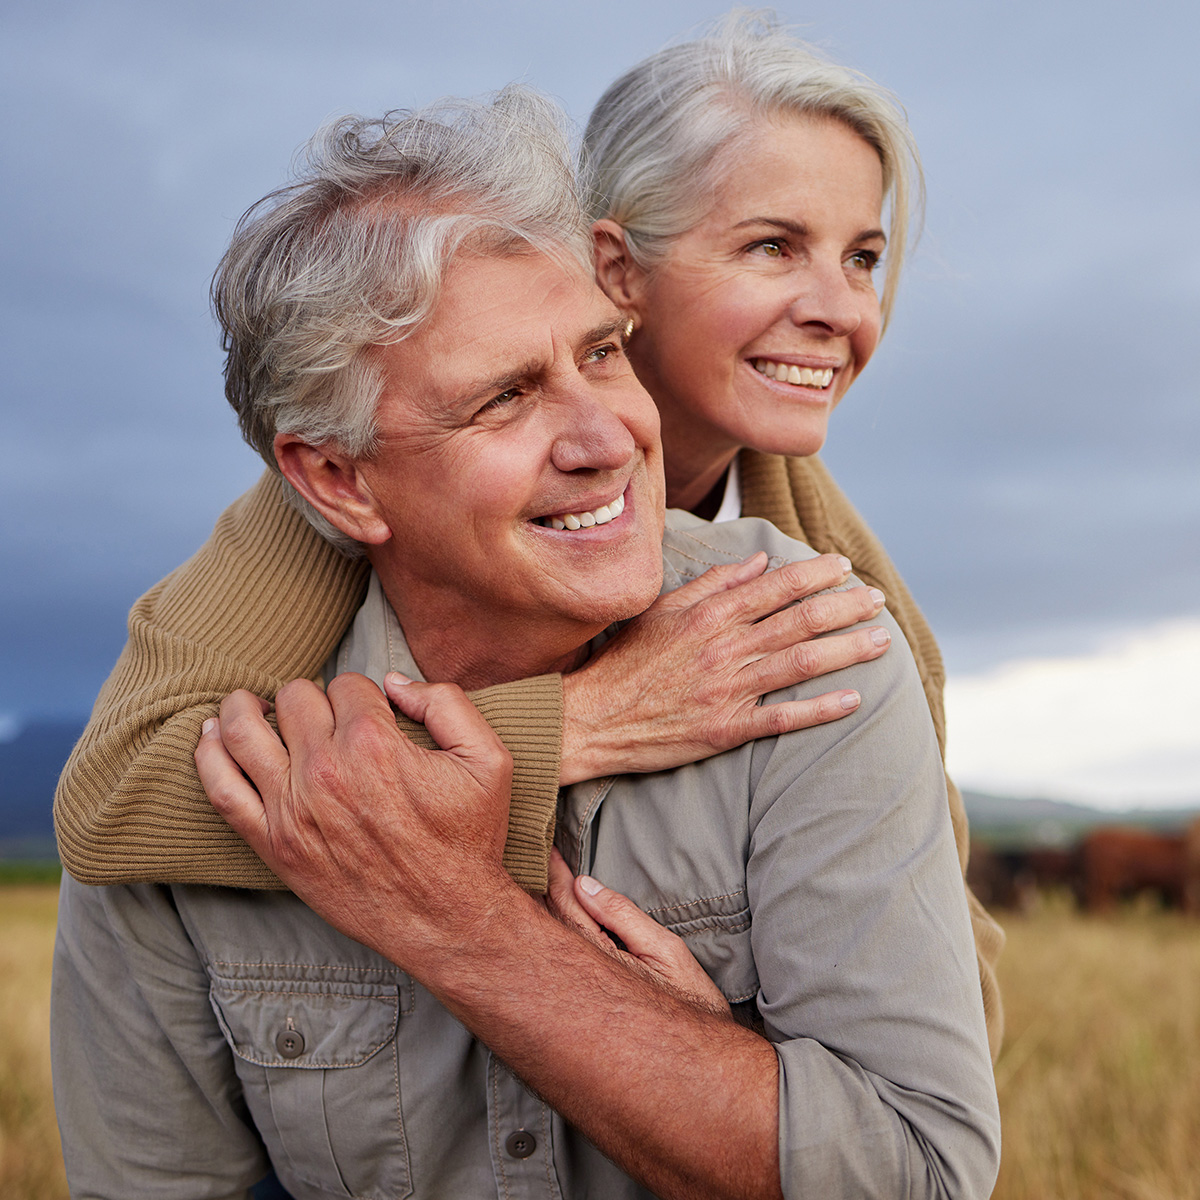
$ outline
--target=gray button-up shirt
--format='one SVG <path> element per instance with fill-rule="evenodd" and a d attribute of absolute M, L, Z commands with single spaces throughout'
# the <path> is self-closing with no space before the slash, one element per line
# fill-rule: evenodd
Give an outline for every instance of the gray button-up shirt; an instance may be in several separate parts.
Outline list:
<path fill-rule="evenodd" d="M 563 791 L 557 842 L 574 869 L 594 873 L 679 934 L 731 1002 L 754 1002 L 779 1056 L 781 1171 L 785 1195 L 812 1197 L 988 1196 L 998 1163 L 998 1117 L 968 916 L 950 828 L 940 761 L 919 680 L 902 636 L 894 629 L 893 647 L 883 658 L 790 690 L 800 697 L 847 685 L 862 692 L 862 707 L 843 721 L 742 747 L 680 770 L 582 783 Z M 419 984 L 371 951 L 336 932 L 293 896 L 185 886 L 85 888 L 64 877 L 54 984 L 55 1091 L 73 1196 L 239 1197 L 271 1164 L 293 1197 L 546 1198 L 617 1200 L 646 1194 L 532 1094 Z M 788 559 L 812 554 L 761 521 L 746 520 L 715 527 L 675 513 L 664 544 L 667 588 L 759 548 Z M 390 668 L 420 677 L 376 580 L 336 662 L 379 679 Z"/>

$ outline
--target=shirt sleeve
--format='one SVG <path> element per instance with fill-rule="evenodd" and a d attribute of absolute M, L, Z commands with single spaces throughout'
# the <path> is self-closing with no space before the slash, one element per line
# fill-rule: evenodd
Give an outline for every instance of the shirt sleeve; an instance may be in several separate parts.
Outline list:
<path fill-rule="evenodd" d="M 755 745 L 752 755 L 753 792 L 747 882 L 761 1014 L 780 1062 L 780 1156 L 785 1196 L 896 1197 L 987 1197 L 998 1169 L 999 1119 L 970 923 L 948 814 L 941 762 L 917 673 L 903 643 L 896 637 L 884 658 L 816 682 L 821 692 L 835 686 L 855 687 L 863 697 L 859 711 L 842 721 Z M 812 684 L 792 694 L 816 694 Z"/>
<path fill-rule="evenodd" d="M 221 1200 L 243 1196 L 268 1170 L 266 1153 L 246 1110 L 230 1053 L 209 1002 L 209 980 L 184 930 L 167 889 L 156 887 L 86 888 L 64 874 L 53 972 L 51 1033 L 54 1093 L 71 1196 L 99 1200 Z"/>

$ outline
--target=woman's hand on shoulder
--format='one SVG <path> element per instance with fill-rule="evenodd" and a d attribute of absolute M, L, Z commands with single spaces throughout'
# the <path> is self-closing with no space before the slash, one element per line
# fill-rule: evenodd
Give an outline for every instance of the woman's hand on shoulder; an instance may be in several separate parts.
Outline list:
<path fill-rule="evenodd" d="M 877 657 L 886 651 L 891 635 L 880 627 L 847 629 L 874 617 L 885 603 L 881 591 L 865 587 L 828 591 L 845 583 L 851 568 L 845 557 L 825 555 L 768 570 L 768 557 L 761 552 L 742 563 L 714 567 L 694 581 L 659 598 L 577 671 L 564 677 L 563 785 L 609 774 L 663 770 L 693 762 L 752 740 L 837 720 L 856 710 L 861 699 L 852 689 L 835 690 L 812 699 L 759 704 L 765 694 Z"/>

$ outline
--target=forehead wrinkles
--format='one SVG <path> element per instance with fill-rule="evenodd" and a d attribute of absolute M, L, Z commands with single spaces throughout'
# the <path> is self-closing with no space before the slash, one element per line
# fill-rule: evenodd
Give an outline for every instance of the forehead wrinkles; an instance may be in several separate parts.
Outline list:
<path fill-rule="evenodd" d="M 372 347 L 370 351 L 386 374 L 385 398 L 415 406 L 418 412 L 451 420 L 477 401 L 519 385 L 536 386 L 590 345 L 614 334 L 624 323 L 619 313 L 569 255 L 565 263 L 556 257 L 535 253 L 499 256 L 470 255 L 451 267 L 437 307 L 419 329 L 404 341 Z"/>

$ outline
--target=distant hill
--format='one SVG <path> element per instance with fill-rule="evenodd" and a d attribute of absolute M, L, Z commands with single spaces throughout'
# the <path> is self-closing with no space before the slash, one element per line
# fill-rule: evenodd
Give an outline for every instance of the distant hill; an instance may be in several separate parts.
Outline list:
<path fill-rule="evenodd" d="M 970 823 L 971 837 L 998 847 L 1040 845 L 1049 847 L 1069 845 L 1091 829 L 1100 825 L 1125 825 L 1163 832 L 1179 831 L 1200 813 L 1200 802 L 1190 808 L 1109 810 L 1045 799 L 1021 799 L 964 791 L 963 796 Z"/>
<path fill-rule="evenodd" d="M 0 743 L 0 859 L 52 858 L 55 854 L 53 836 L 52 805 L 54 792 L 60 772 L 83 729 L 84 720 L 32 721 L 13 740 Z"/>

